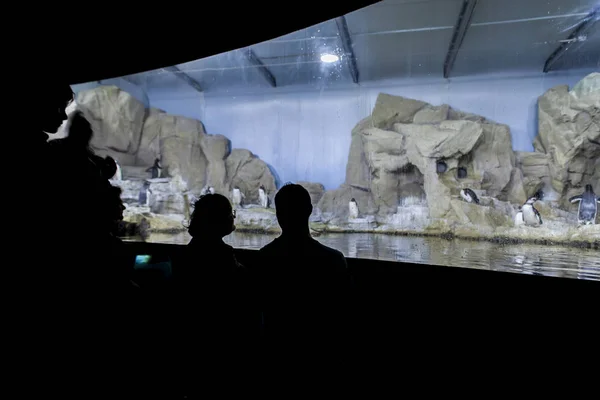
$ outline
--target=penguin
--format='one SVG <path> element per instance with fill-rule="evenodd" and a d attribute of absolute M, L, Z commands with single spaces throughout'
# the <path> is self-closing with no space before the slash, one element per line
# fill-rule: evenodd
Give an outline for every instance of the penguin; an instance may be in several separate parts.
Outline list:
<path fill-rule="evenodd" d="M 460 194 L 461 196 L 466 202 L 480 204 L 480 201 L 474 191 L 468 188 L 464 188 L 466 189 L 461 189 Z"/>
<path fill-rule="evenodd" d="M 115 160 L 116 167 L 116 171 L 112 178 L 111 178 L 112 180 L 121 181 L 123 180 L 122 171 L 122 170 L 119 163 Z"/>
<path fill-rule="evenodd" d="M 270 200 L 263 185 L 259 185 L 259 202 L 262 208 L 269 208 L 270 204 Z"/>
<path fill-rule="evenodd" d="M 436 164 L 436 169 L 437 173 L 445 173 L 447 170 L 447 164 L 443 161 L 438 161 Z"/>
<path fill-rule="evenodd" d="M 535 226 L 542 225 L 543 223 L 541 216 L 537 209 L 534 207 L 534 203 L 539 199 L 536 197 L 532 197 L 527 200 L 527 202 L 522 206 L 521 211 L 523 216 L 523 220 L 526 225 L 531 226 Z"/>
<path fill-rule="evenodd" d="M 241 207 L 243 203 L 243 200 L 245 197 L 244 193 L 240 190 L 238 186 L 235 186 L 232 191 L 232 200 L 235 207 Z"/>
<path fill-rule="evenodd" d="M 352 198 L 349 203 L 349 216 L 351 219 L 355 219 L 358 218 L 359 214 L 359 211 L 357 203 L 355 199 L 353 198 Z"/>
<path fill-rule="evenodd" d="M 160 164 L 160 160 L 157 158 L 156 158 L 152 167 L 149 168 L 145 171 L 151 173 L 151 177 L 152 179 L 159 178 L 161 174 L 161 170 L 162 168 Z"/>
<path fill-rule="evenodd" d="M 516 214 L 514 220 L 514 225 L 517 226 L 521 226 L 525 224 L 523 216 L 523 211 L 522 213 L 521 207 L 519 207 L 519 211 Z"/>
<path fill-rule="evenodd" d="M 581 195 L 577 195 L 570 198 L 569 200 L 572 204 L 579 203 L 578 214 L 578 223 L 587 225 L 588 224 L 595 224 L 597 214 L 598 210 L 598 204 L 600 201 L 600 197 L 597 197 L 595 193 L 591 184 L 587 184 L 585 187 L 585 192 Z"/>
<path fill-rule="evenodd" d="M 466 168 L 463 167 L 459 167 L 457 171 L 457 176 L 459 179 L 463 179 L 467 177 L 467 172 Z"/>
<path fill-rule="evenodd" d="M 138 197 L 138 201 L 141 206 L 147 206 L 149 205 L 150 195 L 152 193 L 150 189 L 150 182 L 146 181 L 145 180 L 142 187 L 140 190 Z"/>
<path fill-rule="evenodd" d="M 208 189 L 208 193 L 211 194 L 215 194 L 215 189 L 211 186 L 209 186 Z"/>

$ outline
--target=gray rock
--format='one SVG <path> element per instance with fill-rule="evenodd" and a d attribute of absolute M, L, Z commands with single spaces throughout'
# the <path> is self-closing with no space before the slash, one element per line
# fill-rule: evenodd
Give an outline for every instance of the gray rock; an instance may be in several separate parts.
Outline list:
<path fill-rule="evenodd" d="M 322 197 L 325 191 L 325 189 L 323 185 L 319 183 L 308 182 L 304 181 L 298 181 L 300 182 L 295 182 L 305 188 L 309 192 L 313 206 L 316 206 Z"/>
<path fill-rule="evenodd" d="M 377 98 L 371 117 L 373 126 L 380 129 L 389 130 L 396 123 L 407 123 L 412 122 L 415 114 L 421 109 L 427 105 L 427 103 L 420 101 L 399 96 L 395 96 L 383 93 L 380 93 Z"/>
<path fill-rule="evenodd" d="M 135 163 L 140 166 L 151 166 L 156 158 L 160 158 L 160 139 L 163 126 L 162 117 L 166 113 L 160 109 L 150 108 L 144 122 L 141 140 L 138 152 L 137 151 Z"/>
<path fill-rule="evenodd" d="M 227 180 L 230 192 L 234 186 L 238 186 L 245 196 L 245 202 L 251 204 L 258 204 L 258 190 L 260 185 L 264 186 L 269 197 L 277 190 L 275 183 L 275 179 L 266 163 L 249 151 L 244 149 L 233 149 L 225 161 L 227 174 Z"/>
<path fill-rule="evenodd" d="M 427 106 L 417 112 L 414 116 L 413 123 L 418 124 L 435 124 L 439 123 L 448 119 L 448 116 L 450 107 L 447 105 L 443 105 L 438 107 L 432 106 Z"/>
<path fill-rule="evenodd" d="M 197 120 L 187 118 L 168 114 L 159 114 L 157 124 L 160 124 L 160 155 L 161 165 L 163 169 L 162 173 L 167 176 L 174 177 L 180 177 L 189 191 L 198 190 L 205 186 L 206 180 L 208 164 L 200 143 L 205 135 L 202 124 Z"/>
<path fill-rule="evenodd" d="M 351 186 L 343 185 L 335 190 L 325 191 L 317 206 L 321 213 L 321 221 L 347 221 L 349 214 L 348 202 L 354 197 L 358 205 L 360 214 L 370 215 L 377 214 L 378 208 L 371 192 L 363 190 Z"/>
<path fill-rule="evenodd" d="M 212 186 L 217 193 L 223 193 L 229 190 L 226 180 L 227 176 L 226 162 L 225 161 L 229 155 L 231 150 L 231 143 L 224 135 L 207 135 L 202 136 L 201 144 L 201 148 L 207 161 L 207 171 L 206 184 Z"/>
<path fill-rule="evenodd" d="M 94 131 L 94 135 L 91 144 L 94 149 L 110 149 L 117 152 L 132 154 L 137 152 L 146 113 L 145 106 L 131 95 L 115 86 L 100 86 L 93 89 L 79 92 L 76 100 L 78 109 L 82 111 L 90 122 Z"/>
<path fill-rule="evenodd" d="M 564 207 L 568 207 L 568 198 L 575 193 L 580 192 L 583 186 L 588 183 L 596 184 L 600 178 L 596 173 L 596 161 L 600 156 L 600 93 L 597 89 L 600 85 L 600 73 L 593 73 L 584 78 L 569 92 L 568 86 L 564 85 L 552 88 L 538 99 L 539 134 L 534 143 L 536 150 L 546 153 L 549 158 L 549 166 L 550 182 L 555 191 L 560 194 L 560 204 Z"/>

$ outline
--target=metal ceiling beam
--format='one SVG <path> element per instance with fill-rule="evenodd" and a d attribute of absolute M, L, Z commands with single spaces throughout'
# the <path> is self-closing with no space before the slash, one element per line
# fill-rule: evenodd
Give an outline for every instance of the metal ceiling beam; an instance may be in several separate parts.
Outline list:
<path fill-rule="evenodd" d="M 124 76 L 119 78 L 122 79 L 132 84 L 137 86 L 138 84 L 129 76 Z M 95 81 L 100 85 L 103 85 L 102 80 L 97 80 L 99 81 Z"/>
<path fill-rule="evenodd" d="M 600 18 L 600 5 L 591 11 L 579 24 L 571 33 L 566 40 L 563 40 L 559 47 L 549 56 L 545 63 L 543 71 L 545 73 L 549 72 L 554 64 L 565 55 L 568 50 L 575 49 L 581 46 L 587 37 L 592 28 Z"/>
<path fill-rule="evenodd" d="M 340 17 L 336 18 L 336 23 L 338 31 L 341 41 L 344 54 L 347 58 L 347 64 L 354 83 L 358 85 L 359 79 L 359 71 L 357 65 L 356 58 L 355 54 L 353 50 L 353 45 L 352 41 L 345 16 Z"/>
<path fill-rule="evenodd" d="M 180 69 L 176 66 L 163 67 L 164 70 L 174 74 L 175 76 L 191 86 L 196 90 L 201 93 L 203 92 L 203 88 L 199 82 Z"/>
<path fill-rule="evenodd" d="M 244 53 L 247 59 L 252 66 L 256 68 L 263 78 L 269 83 L 271 87 L 276 87 L 277 85 L 275 77 L 272 73 L 264 64 L 251 48 L 248 48 Z"/>
<path fill-rule="evenodd" d="M 452 37 L 445 60 L 443 70 L 443 75 L 445 79 L 449 78 L 461 46 L 469 28 L 470 27 L 475 8 L 477 4 L 477 0 L 464 0 L 456 23 L 454 29 Z"/>

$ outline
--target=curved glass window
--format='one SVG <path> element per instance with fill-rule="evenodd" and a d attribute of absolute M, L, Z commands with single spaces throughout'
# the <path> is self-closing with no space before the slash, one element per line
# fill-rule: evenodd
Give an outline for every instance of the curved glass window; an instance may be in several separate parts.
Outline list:
<path fill-rule="evenodd" d="M 311 233 L 320 241 L 343 252 L 346 256 L 510 271 L 586 279 L 600 279 L 600 230 L 598 206 L 600 186 L 600 11 L 597 0 L 387 0 L 355 12 L 254 46 L 152 71 L 74 86 L 77 101 L 71 108 L 81 108 L 94 124 L 93 148 L 99 155 L 111 155 L 121 166 L 112 183 L 123 188 L 127 240 L 186 244 L 190 240 L 185 227 L 194 200 L 209 189 L 230 197 L 235 186 L 245 195 L 237 208 L 237 231 L 226 240 L 237 247 L 260 248 L 279 233 L 272 199 L 284 182 L 298 182 L 310 192 L 314 210 L 310 220 Z"/>

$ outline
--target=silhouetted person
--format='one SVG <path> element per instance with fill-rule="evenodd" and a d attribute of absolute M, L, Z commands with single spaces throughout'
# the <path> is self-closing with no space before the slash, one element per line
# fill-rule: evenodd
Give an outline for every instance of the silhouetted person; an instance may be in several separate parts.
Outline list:
<path fill-rule="evenodd" d="M 117 172 L 117 164 L 115 160 L 111 157 L 107 155 L 104 159 L 104 165 L 102 169 L 102 176 L 107 179 L 110 179 L 114 177 Z"/>
<path fill-rule="evenodd" d="M 181 376 L 188 377 L 194 383 L 210 384 L 212 379 L 225 379 L 232 374 L 236 374 L 236 369 L 252 345 L 252 341 L 258 332 L 260 315 L 253 310 L 252 303 L 251 285 L 247 271 L 236 259 L 233 248 L 221 240 L 235 230 L 234 220 L 235 215 L 228 198 L 218 194 L 208 194 L 201 197 L 195 203 L 188 230 L 192 238 L 185 251 L 185 259 L 177 261 L 173 266 L 173 276 L 177 301 L 176 309 L 177 319 L 173 324 L 179 328 L 177 340 L 181 365 Z"/>
<path fill-rule="evenodd" d="M 140 337 L 131 331 L 131 315 L 127 301 L 129 262 L 120 257 L 120 242 L 110 235 L 115 222 L 122 217 L 122 205 L 119 195 L 102 176 L 102 169 L 97 163 L 98 158 L 89 147 L 93 132 L 82 114 L 75 115 L 71 121 L 68 138 L 48 142 L 44 132 L 56 131 L 64 119 L 66 106 L 73 96 L 67 84 L 63 90 L 43 94 L 42 104 L 46 106 L 45 111 L 35 116 L 37 134 L 33 154 L 36 173 L 32 212 L 36 214 L 35 222 L 28 223 L 31 255 L 34 261 L 29 273 L 27 298 L 33 306 L 29 312 L 23 312 L 33 325 L 28 332 L 44 332 L 35 339 L 28 340 L 28 345 L 35 353 L 35 365 L 47 360 L 53 365 L 41 367 L 47 374 L 56 366 L 55 360 L 60 359 L 66 364 L 60 372 L 78 382 L 81 377 L 95 375 L 91 368 L 106 363 L 108 358 L 113 362 L 126 352 L 121 352 L 128 343 L 124 336 Z"/>
<path fill-rule="evenodd" d="M 72 90 L 69 85 L 60 83 L 52 84 L 41 92 L 34 105 L 36 107 L 34 116 L 35 121 L 39 121 L 39 125 L 35 134 L 34 144 L 43 145 L 48 139 L 48 134 L 54 134 L 58 129 L 64 120 L 67 119 L 66 108 L 74 97 Z"/>
<path fill-rule="evenodd" d="M 325 246 L 312 238 L 309 231 L 309 220 L 312 210 L 310 194 L 301 185 L 287 184 L 281 188 L 275 197 L 275 203 L 277 218 L 282 231 L 281 235 L 260 250 L 260 263 L 259 268 L 262 286 L 265 333 L 269 341 L 282 341 L 294 346 L 310 343 L 328 347 L 339 343 L 340 339 L 346 336 L 345 330 L 348 321 L 349 295 L 350 279 L 345 258 L 341 252 Z"/>
<path fill-rule="evenodd" d="M 107 278 L 107 284 L 118 290 L 127 290 L 132 289 L 131 279 L 132 271 L 135 259 L 127 254 L 122 240 L 117 237 L 120 222 L 123 220 L 123 213 L 125 206 L 121 198 L 122 189 L 118 187 L 110 185 L 105 194 L 105 201 L 102 205 L 104 214 L 102 218 L 106 235 L 106 248 L 108 256 L 104 268 Z"/>

